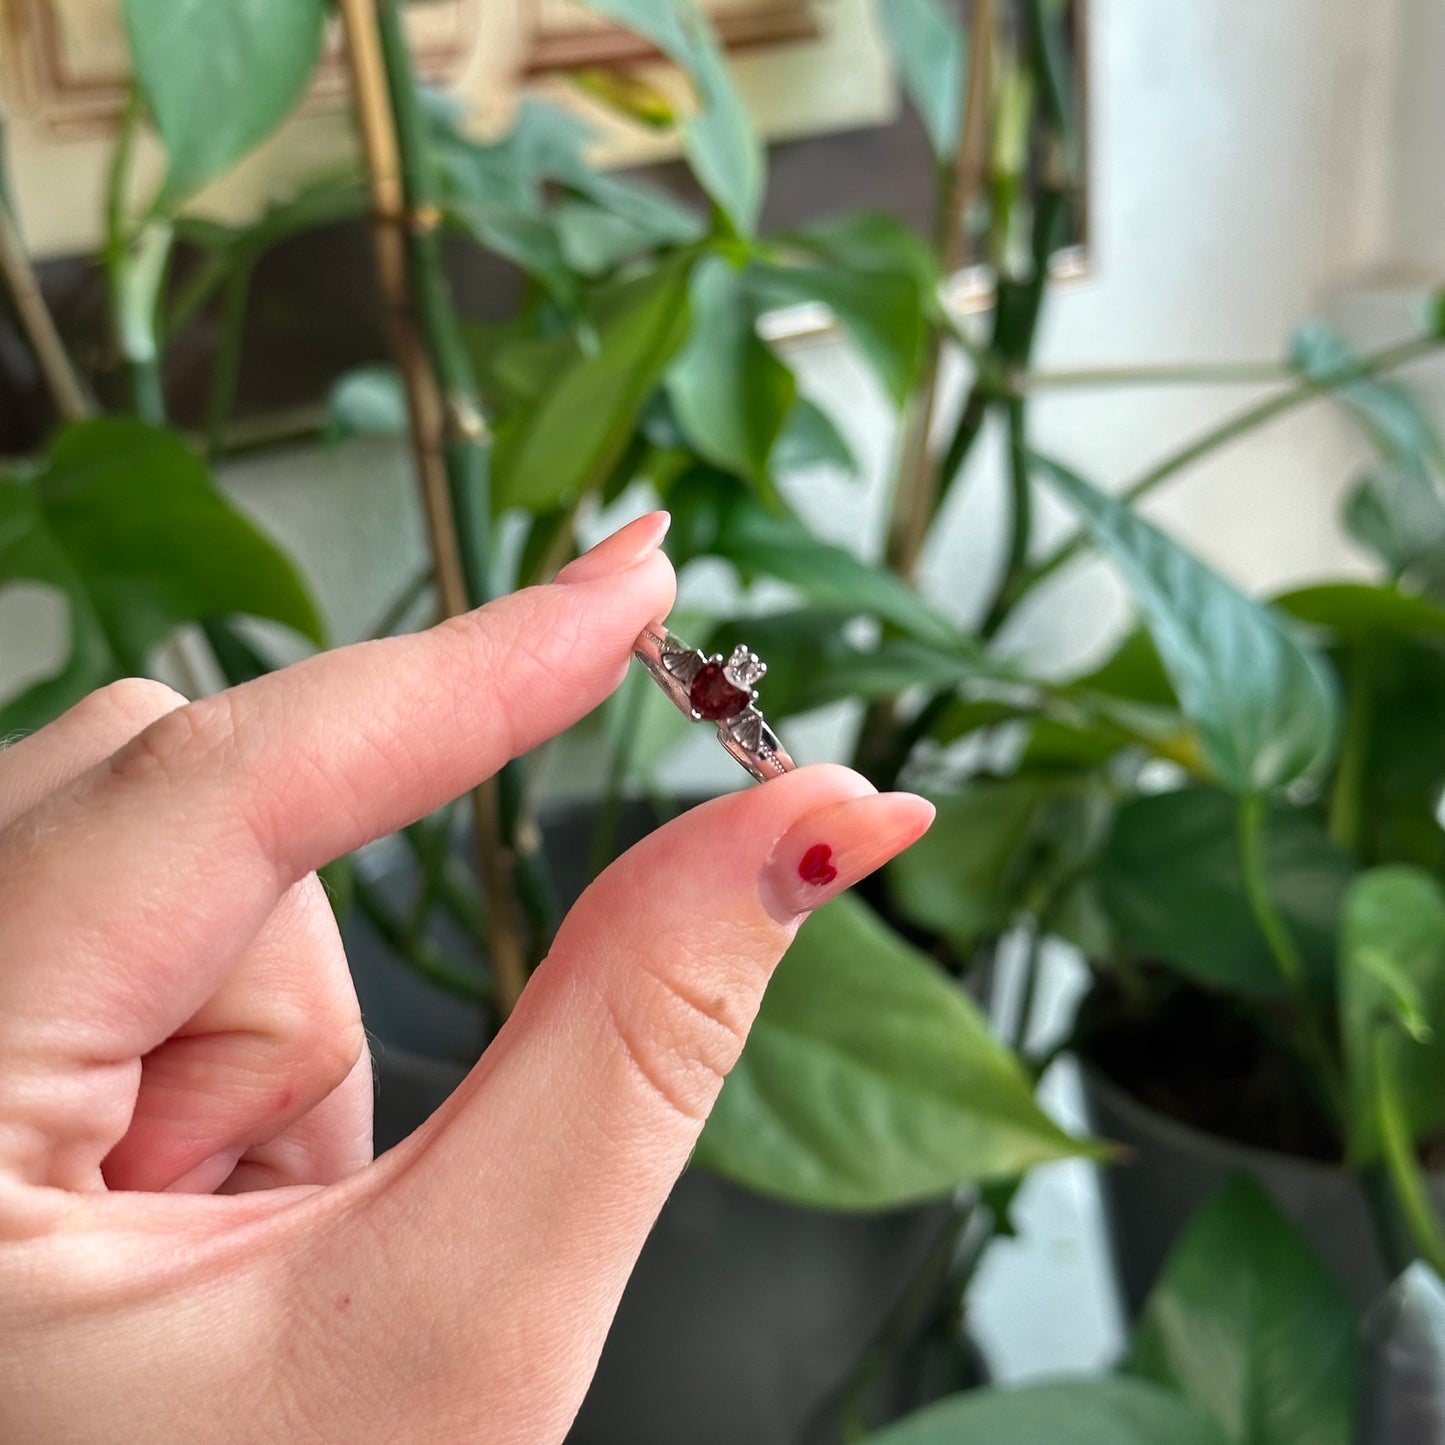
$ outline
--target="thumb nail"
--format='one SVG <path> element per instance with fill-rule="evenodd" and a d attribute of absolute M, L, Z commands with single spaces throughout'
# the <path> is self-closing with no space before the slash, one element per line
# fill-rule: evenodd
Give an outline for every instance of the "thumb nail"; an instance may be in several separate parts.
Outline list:
<path fill-rule="evenodd" d="M 552 580 L 563 585 L 600 580 L 639 564 L 657 550 L 670 525 L 670 514 L 660 510 L 645 515 L 623 526 L 561 569 Z"/>
<path fill-rule="evenodd" d="M 935 817 L 935 807 L 923 797 L 901 792 L 859 796 L 821 808 L 797 821 L 775 846 L 760 876 L 759 889 L 765 908 L 780 922 L 789 923 L 834 897 L 897 855 L 925 833 Z"/>

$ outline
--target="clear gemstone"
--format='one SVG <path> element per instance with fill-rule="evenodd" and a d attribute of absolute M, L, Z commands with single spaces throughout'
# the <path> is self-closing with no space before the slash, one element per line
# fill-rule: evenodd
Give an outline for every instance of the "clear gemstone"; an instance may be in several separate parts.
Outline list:
<path fill-rule="evenodd" d="M 741 689 L 750 689 L 767 671 L 766 665 L 742 643 L 733 650 L 724 669 L 729 680 Z"/>

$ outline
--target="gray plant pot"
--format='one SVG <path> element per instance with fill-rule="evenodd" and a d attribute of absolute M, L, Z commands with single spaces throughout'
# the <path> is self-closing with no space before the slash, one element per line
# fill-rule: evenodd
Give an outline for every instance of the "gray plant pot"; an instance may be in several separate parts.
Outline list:
<path fill-rule="evenodd" d="M 597 1375 L 570 1438 L 573 1445 L 829 1445 L 839 1439 L 837 1400 L 870 1346 L 887 1331 L 904 1297 L 952 1225 L 952 1209 L 942 1204 L 869 1215 L 834 1215 L 796 1208 L 757 1196 L 697 1169 L 685 1172 L 648 1240 L 604 1349 Z M 348 949 L 377 1065 L 376 1144 L 379 1152 L 406 1136 L 436 1109 L 459 1083 L 483 1042 L 466 1007 L 403 967 L 360 925 L 348 931 Z M 938 1288 L 895 1342 L 891 1363 L 866 1397 L 869 1422 L 876 1425 L 986 1377 L 981 1362 L 967 1341 L 949 1340 L 934 1326 L 947 1312 L 948 1297 Z M 564 899 L 580 893 L 593 812 L 582 807 L 544 818 L 544 833 Z M 618 844 L 625 846 L 653 826 L 648 809 L 634 806 L 624 816 Z M 383 883 L 405 891 L 404 865 L 398 858 Z"/>
<path fill-rule="evenodd" d="M 1358 1180 L 1346 1168 L 1238 1144 L 1200 1131 L 1144 1105 L 1086 1061 L 1081 1065 L 1084 1099 L 1092 1131 L 1125 1147 L 1125 1161 L 1104 1169 L 1101 1178 L 1106 1220 L 1117 1285 L 1130 1317 L 1137 1316 L 1172 1249 L 1197 1210 L 1231 1178 L 1242 1173 L 1259 1184 L 1333 1272 L 1362 1311 L 1376 1301 L 1391 1281 L 1378 1249 L 1368 1205 Z M 1445 1209 L 1445 1174 L 1435 1174 L 1429 1182 L 1438 1207 Z"/>

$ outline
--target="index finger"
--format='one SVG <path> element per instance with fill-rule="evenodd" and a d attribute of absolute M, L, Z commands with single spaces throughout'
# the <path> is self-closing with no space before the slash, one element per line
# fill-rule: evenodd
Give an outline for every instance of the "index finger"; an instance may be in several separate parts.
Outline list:
<path fill-rule="evenodd" d="M 671 606 L 675 577 L 657 549 L 667 518 L 656 513 L 621 531 L 554 583 L 512 595 L 420 634 L 341 649 L 169 713 L 109 760 L 22 817 L 0 840 L 0 1058 L 124 1061 L 137 1057 L 169 1035 L 210 996 L 287 887 L 330 859 L 416 819 L 476 784 L 508 759 L 579 719 L 617 686 L 641 627 Z M 79 1071 L 70 1071 L 79 1093 L 38 1088 L 46 1107 L 72 1117 L 95 1102 Z"/>

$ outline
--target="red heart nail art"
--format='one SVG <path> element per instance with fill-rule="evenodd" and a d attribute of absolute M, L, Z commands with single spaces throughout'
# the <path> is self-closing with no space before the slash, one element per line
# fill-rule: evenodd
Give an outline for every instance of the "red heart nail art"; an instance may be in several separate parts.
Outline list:
<path fill-rule="evenodd" d="M 837 869 L 831 862 L 832 850 L 829 845 L 820 843 L 814 845 L 807 850 L 800 861 L 798 867 L 799 876 L 805 881 L 816 886 L 823 886 L 833 881 L 837 876 Z"/>

